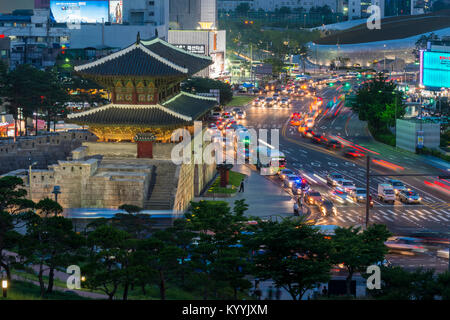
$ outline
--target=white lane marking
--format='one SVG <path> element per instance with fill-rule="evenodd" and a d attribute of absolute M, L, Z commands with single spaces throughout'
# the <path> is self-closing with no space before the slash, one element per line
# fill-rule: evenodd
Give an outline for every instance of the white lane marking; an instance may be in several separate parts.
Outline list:
<path fill-rule="evenodd" d="M 448 222 L 450 220 L 448 219 L 447 218 L 443 216 L 443 213 L 435 211 L 436 210 L 433 210 L 431 211 L 435 212 L 437 216 L 434 216 L 438 219 Z M 432 215 L 434 214 L 424 209 L 421 209 L 425 212 L 431 215 Z"/>
<path fill-rule="evenodd" d="M 397 216 L 397 213 L 391 210 L 387 209 L 387 211 L 396 216 Z"/>
<path fill-rule="evenodd" d="M 446 215 L 447 214 L 448 216 L 448 212 L 444 211 L 446 212 L 439 212 L 435 210 L 431 210 L 437 214 L 440 214 L 442 218 L 446 220 L 446 221 L 450 221 L 446 218 L 444 217 L 442 217 L 442 215 Z"/>
<path fill-rule="evenodd" d="M 340 221 L 345 223 L 346 221 L 342 218 L 339 216 L 335 217 L 340 220 Z"/>
<path fill-rule="evenodd" d="M 413 210 L 416 212 L 420 215 L 425 219 L 430 219 L 434 220 L 438 222 L 441 222 L 441 220 L 439 220 L 433 216 L 428 216 L 423 213 L 419 210 Z"/>

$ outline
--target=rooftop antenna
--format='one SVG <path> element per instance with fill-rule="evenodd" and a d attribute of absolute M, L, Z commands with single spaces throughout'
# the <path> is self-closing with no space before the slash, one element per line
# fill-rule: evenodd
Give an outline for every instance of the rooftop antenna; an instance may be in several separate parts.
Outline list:
<path fill-rule="evenodd" d="M 140 43 L 140 32 L 137 33 L 137 37 L 136 44 L 139 45 Z"/>

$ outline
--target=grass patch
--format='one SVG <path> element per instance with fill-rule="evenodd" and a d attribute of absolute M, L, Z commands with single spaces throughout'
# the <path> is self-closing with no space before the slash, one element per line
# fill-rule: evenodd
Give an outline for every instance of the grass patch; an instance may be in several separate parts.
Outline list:
<path fill-rule="evenodd" d="M 220 176 L 218 176 L 212 185 L 208 190 L 208 194 L 218 193 L 227 194 L 232 194 L 237 192 L 239 188 L 241 181 L 247 176 L 238 172 L 230 171 L 229 176 L 229 183 L 233 186 L 230 188 L 224 188 L 220 187 Z"/>
<path fill-rule="evenodd" d="M 74 293 L 66 292 L 60 292 L 56 291 L 50 294 L 48 294 L 43 298 L 40 297 L 40 290 L 39 286 L 33 284 L 25 281 L 12 280 L 12 283 L 11 283 L 7 293 L 7 298 L 0 297 L 0 300 L 92 300 L 88 298 L 81 297 Z"/>
<path fill-rule="evenodd" d="M 226 106 L 243 106 L 247 104 L 256 98 L 253 96 L 233 96 L 232 100 L 228 103 L 227 102 Z"/>
<path fill-rule="evenodd" d="M 416 148 L 416 153 L 418 154 L 431 155 L 442 159 L 446 161 L 450 162 L 450 156 L 447 155 L 437 150 L 424 147 L 422 148 Z"/>

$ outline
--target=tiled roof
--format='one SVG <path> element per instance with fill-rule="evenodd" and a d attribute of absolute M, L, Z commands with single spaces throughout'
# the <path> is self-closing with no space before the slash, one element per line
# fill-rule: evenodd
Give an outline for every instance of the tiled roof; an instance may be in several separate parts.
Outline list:
<path fill-rule="evenodd" d="M 85 112 L 72 114 L 68 116 L 67 122 L 86 125 L 116 125 L 139 126 L 157 127 L 164 126 L 180 126 L 192 122 L 191 118 L 172 111 L 159 105 L 117 105 L 111 104 L 109 105 L 93 109 Z"/>
<path fill-rule="evenodd" d="M 111 104 L 79 113 L 70 114 L 67 119 L 67 122 L 83 125 L 105 125 L 147 126 L 150 127 L 179 126 L 188 125 L 202 116 L 207 112 L 217 105 L 217 99 L 197 96 L 182 92 L 175 97 L 167 101 L 162 105 L 129 105 Z"/>
<path fill-rule="evenodd" d="M 153 52 L 165 58 L 175 64 L 186 68 L 189 70 L 189 74 L 192 75 L 204 69 L 213 63 L 211 57 L 200 55 L 194 54 L 182 49 L 175 46 L 158 38 L 148 41 L 140 41 Z"/>
<path fill-rule="evenodd" d="M 150 50 L 140 43 L 136 43 L 126 48 L 95 61 L 83 65 L 77 66 L 73 69 L 81 74 L 90 75 L 115 76 L 121 76 L 125 75 L 130 76 L 171 76 L 188 75 L 188 69 L 178 65 Z"/>
<path fill-rule="evenodd" d="M 195 120 L 199 118 L 218 104 L 217 100 L 215 98 L 205 97 L 190 94 L 185 92 L 181 92 L 180 94 L 162 104 L 165 105 L 164 106 L 173 111 L 190 117 Z"/>

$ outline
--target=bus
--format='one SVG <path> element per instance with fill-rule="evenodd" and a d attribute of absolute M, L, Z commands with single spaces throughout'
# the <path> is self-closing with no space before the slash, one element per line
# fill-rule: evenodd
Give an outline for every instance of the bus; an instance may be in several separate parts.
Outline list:
<path fill-rule="evenodd" d="M 286 158 L 283 152 L 282 152 L 277 149 L 272 149 L 268 147 L 263 146 L 259 146 L 256 151 L 257 153 L 257 161 L 256 166 L 259 171 L 261 175 L 275 175 L 281 170 L 285 168 L 286 164 Z"/>

